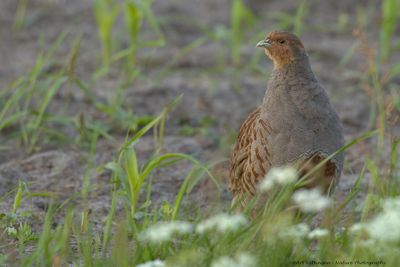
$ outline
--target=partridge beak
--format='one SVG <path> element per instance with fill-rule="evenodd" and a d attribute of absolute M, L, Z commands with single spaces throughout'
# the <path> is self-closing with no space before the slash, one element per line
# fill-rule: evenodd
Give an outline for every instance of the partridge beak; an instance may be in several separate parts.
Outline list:
<path fill-rule="evenodd" d="M 261 41 L 257 43 L 256 47 L 260 47 L 269 48 L 267 47 L 271 46 L 270 39 L 264 39 L 266 40 L 261 40 Z"/>

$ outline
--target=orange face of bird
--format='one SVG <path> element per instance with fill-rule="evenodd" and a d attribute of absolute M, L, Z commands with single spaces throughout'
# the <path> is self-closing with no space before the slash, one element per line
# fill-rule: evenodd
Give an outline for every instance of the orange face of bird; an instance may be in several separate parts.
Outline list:
<path fill-rule="evenodd" d="M 273 31 L 267 35 L 265 39 L 257 43 L 257 47 L 261 47 L 264 48 L 265 53 L 274 63 L 275 68 L 280 68 L 284 67 L 292 62 L 296 58 L 304 54 L 305 52 L 303 45 L 297 36 L 289 32 L 283 31 Z"/>

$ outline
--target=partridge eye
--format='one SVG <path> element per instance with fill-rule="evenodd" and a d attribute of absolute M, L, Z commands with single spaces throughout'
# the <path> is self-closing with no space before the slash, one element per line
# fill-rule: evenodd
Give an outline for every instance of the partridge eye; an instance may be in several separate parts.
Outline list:
<path fill-rule="evenodd" d="M 279 40 L 277 41 L 281 44 L 284 44 L 285 42 L 285 40 Z"/>

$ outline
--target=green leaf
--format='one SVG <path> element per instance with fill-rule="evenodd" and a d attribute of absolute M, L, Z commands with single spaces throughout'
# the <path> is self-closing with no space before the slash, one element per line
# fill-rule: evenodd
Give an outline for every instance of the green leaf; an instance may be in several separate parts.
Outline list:
<path fill-rule="evenodd" d="M 20 205 L 22 197 L 23 191 L 23 185 L 21 180 L 19 180 L 18 189 L 14 199 L 13 208 L 13 214 L 16 214 L 16 212 L 18 208 Z"/>

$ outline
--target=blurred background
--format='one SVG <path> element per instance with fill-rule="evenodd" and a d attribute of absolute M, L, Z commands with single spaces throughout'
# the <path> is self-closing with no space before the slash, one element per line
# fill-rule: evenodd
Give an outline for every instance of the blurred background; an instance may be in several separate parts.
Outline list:
<path fill-rule="evenodd" d="M 380 168 L 390 163 L 389 153 L 396 153 L 399 135 L 400 93 L 400 0 L 364 1 L 281 0 L 277 1 L 245 0 L 51 0 L 1 0 L 0 5 L 0 190 L 1 196 L 18 186 L 18 179 L 28 182 L 30 190 L 55 192 L 60 203 L 79 190 L 84 183 L 82 177 L 90 176 L 91 208 L 94 212 L 104 213 L 109 208 L 110 172 L 105 171 L 104 164 L 113 160 L 126 135 L 136 133 L 160 114 L 169 103 L 183 95 L 175 107 L 170 109 L 161 135 L 163 151 L 186 153 L 204 162 L 222 161 L 228 157 L 240 125 L 251 110 L 261 103 L 272 66 L 261 50 L 254 47 L 271 30 L 289 30 L 299 35 L 308 52 L 314 72 L 327 91 L 342 121 L 347 142 L 365 132 L 378 129 L 378 137 L 358 143 L 347 152 L 344 183 L 337 194 L 344 194 L 364 165 L 365 158 L 372 158 L 380 151 Z M 177 167 L 157 170 L 151 196 L 159 202 L 172 200 L 191 165 L 181 162 Z M 143 136 L 137 144 L 137 154 L 141 161 L 157 150 L 152 133 Z M 195 188 L 193 198 L 203 206 L 213 191 L 203 189 L 213 186 L 206 180 Z M 46 197 L 37 197 L 33 203 L 39 215 L 46 208 Z M 230 198 L 224 183 L 226 165 L 218 171 L 228 204 Z M 0 202 L 3 211 L 12 206 L 12 195 L 7 195 Z"/>

